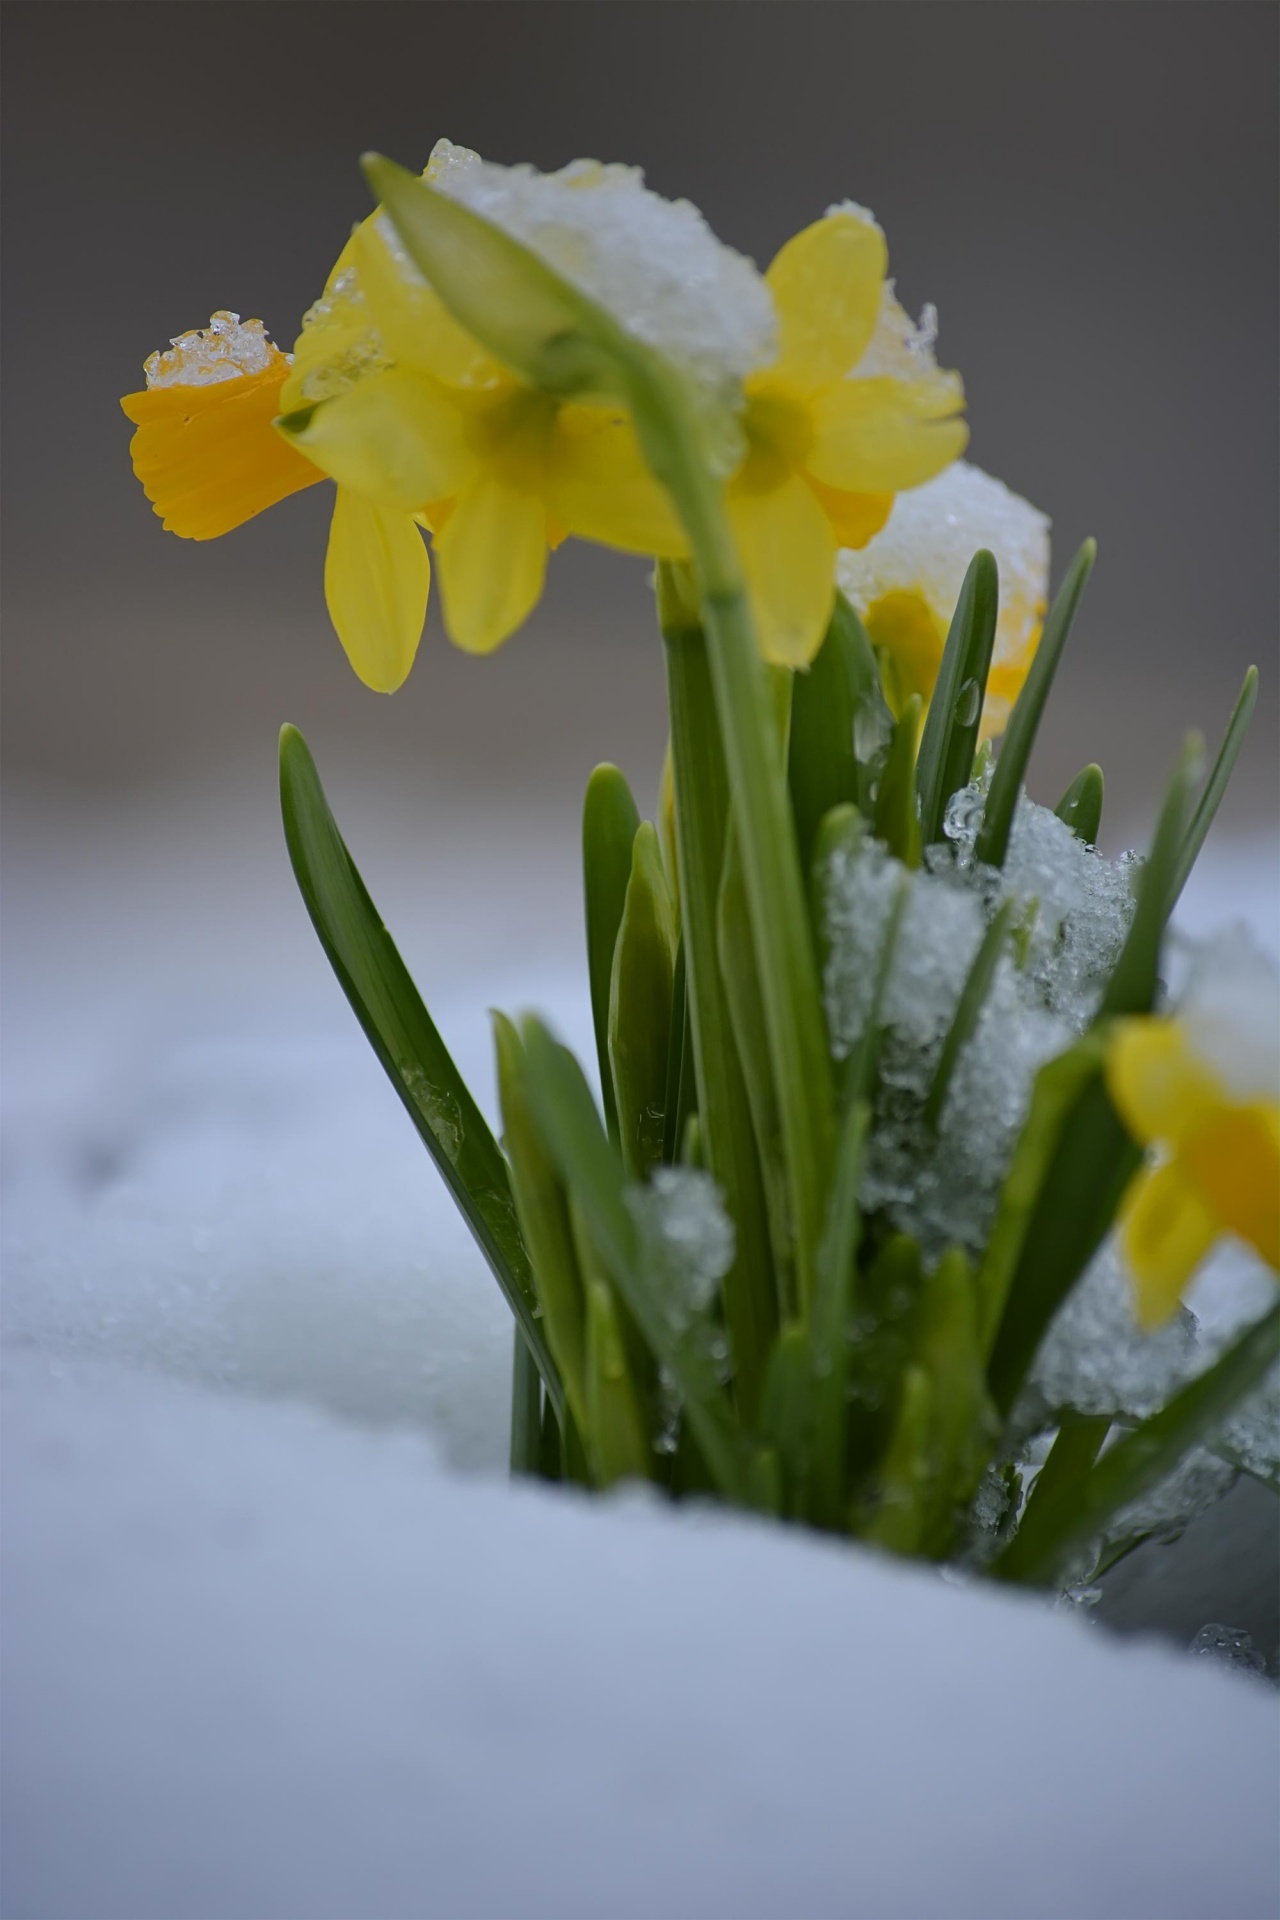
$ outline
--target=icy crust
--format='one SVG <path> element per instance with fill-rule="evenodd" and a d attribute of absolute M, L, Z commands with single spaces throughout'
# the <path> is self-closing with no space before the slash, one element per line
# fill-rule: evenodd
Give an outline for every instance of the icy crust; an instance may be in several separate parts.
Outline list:
<path fill-rule="evenodd" d="M 1037 1355 L 1014 1424 L 1025 1429 L 1053 1421 L 1060 1410 L 1071 1408 L 1082 1414 L 1148 1417 L 1206 1365 L 1194 1315 L 1184 1306 L 1152 1333 L 1143 1333 L 1132 1310 L 1132 1285 L 1115 1242 L 1107 1241 L 1055 1317 Z"/>
<path fill-rule="evenodd" d="M 626 1202 L 640 1229 L 646 1268 L 660 1289 L 670 1322 L 679 1329 L 687 1326 L 711 1305 L 719 1283 L 732 1266 L 735 1250 L 735 1231 L 716 1182 L 703 1171 L 679 1167 L 656 1168 L 647 1184 L 629 1189 Z"/>
<path fill-rule="evenodd" d="M 207 329 L 195 329 L 172 338 L 170 350 L 153 352 L 143 365 L 148 389 L 178 386 L 205 386 L 264 372 L 272 366 L 288 360 L 268 338 L 262 320 L 254 318 L 242 323 L 238 314 L 221 309 L 212 315 Z"/>
<path fill-rule="evenodd" d="M 740 378 L 776 355 L 776 319 L 769 290 L 751 262 L 716 239 L 699 210 L 686 200 L 670 202 L 645 187 L 641 169 L 580 159 L 549 175 L 526 164 L 509 167 L 486 161 L 470 150 L 441 139 L 434 148 L 425 176 L 429 184 L 479 213 L 528 246 L 581 292 L 604 307 L 632 336 L 687 366 L 700 379 L 715 386 Z"/>
<path fill-rule="evenodd" d="M 876 327 L 859 361 L 850 371 L 850 378 L 864 379 L 887 377 L 912 382 L 923 380 L 940 381 L 953 390 L 958 404 L 963 397 L 963 384 L 958 373 L 940 371 L 932 351 L 938 336 L 938 314 L 932 302 L 923 305 L 919 322 L 914 323 L 895 295 L 893 278 L 884 281 Z M 874 222 L 874 217 L 851 201 L 827 211 L 848 211 Z"/>
<path fill-rule="evenodd" d="M 914 592 L 923 599 L 940 631 L 945 635 L 969 564 L 978 548 L 989 548 L 996 558 L 1000 579 L 1000 604 L 993 655 L 993 668 L 1022 660 L 1036 639 L 1046 606 L 1050 555 L 1050 519 L 996 479 L 967 462 L 957 461 L 932 481 L 898 495 L 886 526 L 863 549 L 842 551 L 838 559 L 839 586 L 862 616 L 889 593 Z M 936 314 L 926 307 L 919 333 L 889 329 L 884 318 L 857 375 L 883 371 L 901 378 L 918 377 L 924 358 L 932 365 L 931 343 L 936 331 Z"/>
<path fill-rule="evenodd" d="M 887 1031 L 879 1060 L 879 1089 L 861 1196 L 866 1208 L 886 1210 L 894 1226 L 917 1237 L 930 1259 L 954 1243 L 977 1255 L 983 1247 L 1037 1072 L 1084 1031 L 1121 947 L 1132 911 L 1131 861 L 1112 863 L 1080 843 L 1054 815 L 1022 798 L 1005 867 L 997 873 L 971 856 L 983 797 L 976 786 L 957 796 L 948 823 L 951 845 L 931 848 L 925 866 L 911 875 L 873 839 L 835 853 L 827 877 L 825 903 L 828 950 L 823 986 L 833 1053 L 846 1059 L 862 1037 L 894 900 L 905 888 L 905 906 L 880 1018 Z M 935 1132 L 925 1125 L 924 1110 L 961 993 L 988 924 L 1006 899 L 1015 902 L 1014 926 L 974 1033 L 959 1055 Z"/>
<path fill-rule="evenodd" d="M 370 311 L 353 265 L 334 273 L 321 296 L 304 313 L 301 324 L 303 334 L 328 328 L 333 330 L 333 349 L 302 378 L 301 398 L 313 405 L 347 392 L 359 379 L 387 368 L 393 364 Z"/>

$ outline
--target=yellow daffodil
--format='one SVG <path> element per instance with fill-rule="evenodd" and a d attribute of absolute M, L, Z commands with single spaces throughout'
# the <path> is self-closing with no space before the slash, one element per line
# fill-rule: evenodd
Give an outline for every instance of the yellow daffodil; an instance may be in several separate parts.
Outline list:
<path fill-rule="evenodd" d="M 959 460 L 938 477 L 896 499 L 887 524 L 859 551 L 841 552 L 838 579 L 881 653 L 886 694 L 897 712 L 917 692 L 927 702 L 932 695 L 952 614 L 972 555 L 982 546 L 994 552 L 1000 575 L 999 611 L 981 728 L 983 739 L 1001 734 L 1034 657 L 1046 608 L 1050 557 L 1049 519 L 994 478 Z"/>
<path fill-rule="evenodd" d="M 1193 1273 L 1220 1235 L 1231 1233 L 1252 1246 L 1273 1269 L 1280 1270 L 1280 1000 L 1274 969 L 1239 937 L 1193 984 L 1177 1016 L 1118 1020 L 1109 1045 L 1106 1080 L 1117 1109 L 1134 1138 L 1157 1149 L 1160 1157 L 1136 1176 L 1124 1203 L 1122 1238 L 1135 1283 L 1138 1318 L 1145 1327 L 1157 1326 L 1172 1312 Z"/>
<path fill-rule="evenodd" d="M 959 455 L 967 440 L 959 378 L 936 369 L 927 330 L 917 335 L 885 280 L 887 253 L 883 232 L 864 210 L 845 205 L 799 233 L 782 248 L 765 275 L 777 309 L 782 347 L 775 362 L 746 376 L 744 426 L 747 456 L 728 486 L 729 506 L 764 651 L 778 665 L 807 666 L 822 640 L 833 605 L 837 549 L 863 547 L 886 522 L 896 493 L 931 480 Z"/>

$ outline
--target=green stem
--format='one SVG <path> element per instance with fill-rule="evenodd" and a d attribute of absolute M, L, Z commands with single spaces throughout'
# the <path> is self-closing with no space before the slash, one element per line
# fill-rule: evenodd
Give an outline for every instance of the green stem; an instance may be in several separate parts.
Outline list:
<path fill-rule="evenodd" d="M 743 1417 L 755 1424 L 765 1360 L 778 1321 L 763 1185 L 746 1092 L 717 955 L 717 905 L 729 819 L 728 779 L 713 698 L 705 637 L 691 616 L 681 620 L 677 601 L 660 586 L 659 606 L 666 649 L 687 999 L 701 1129 L 707 1166 L 723 1190 L 738 1235 L 735 1263 L 723 1282 L 723 1297 L 734 1357 L 736 1390 Z"/>
<path fill-rule="evenodd" d="M 834 1093 L 825 1043 L 817 973 L 794 830 L 765 667 L 751 618 L 742 572 L 720 485 L 703 460 L 685 411 L 656 394 L 647 442 L 659 441 L 659 476 L 669 489 L 690 541 L 702 603 L 711 675 L 741 846 L 746 892 L 779 1107 L 800 1298 L 805 1310 L 812 1297 L 834 1147 Z"/>

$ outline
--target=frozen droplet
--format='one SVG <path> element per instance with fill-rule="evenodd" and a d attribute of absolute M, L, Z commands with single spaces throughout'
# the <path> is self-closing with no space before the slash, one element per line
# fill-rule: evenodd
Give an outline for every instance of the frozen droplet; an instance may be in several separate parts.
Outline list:
<path fill-rule="evenodd" d="M 954 715 L 957 726 L 968 727 L 974 724 L 978 717 L 981 701 L 981 688 L 976 678 L 969 678 L 962 683 L 954 705 Z"/>
<path fill-rule="evenodd" d="M 1214 1622 L 1203 1626 L 1190 1642 L 1188 1650 L 1194 1657 L 1208 1659 L 1243 1672 L 1265 1675 L 1267 1668 L 1265 1656 L 1255 1647 L 1251 1635 L 1245 1630 Z"/>
<path fill-rule="evenodd" d="M 203 386 L 224 382 L 263 372 L 274 362 L 283 366 L 287 359 L 270 341 L 260 318 L 241 323 L 239 314 L 221 309 L 212 315 L 207 329 L 196 329 L 172 338 L 170 350 L 153 352 L 144 365 L 148 389 L 178 386 Z"/>
<path fill-rule="evenodd" d="M 867 699 L 858 702 L 855 707 L 853 722 L 853 747 L 855 756 L 862 765 L 872 764 L 887 751 L 891 739 L 892 723 L 887 710 L 879 701 Z"/>

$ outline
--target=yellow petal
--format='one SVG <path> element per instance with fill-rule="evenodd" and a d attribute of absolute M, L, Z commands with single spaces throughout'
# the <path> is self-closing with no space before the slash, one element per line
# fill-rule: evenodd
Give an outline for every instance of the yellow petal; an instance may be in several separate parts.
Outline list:
<path fill-rule="evenodd" d="M 1109 1094 L 1130 1133 L 1140 1142 L 1165 1141 L 1177 1146 L 1189 1129 L 1223 1104 L 1224 1090 L 1187 1046 L 1184 1029 L 1176 1019 L 1161 1017 L 1137 1017 L 1115 1021 L 1108 1044 L 1105 1072 Z"/>
<path fill-rule="evenodd" d="M 917 692 L 926 703 L 931 699 L 945 644 L 946 632 L 939 625 L 930 606 L 921 594 L 908 590 L 895 590 L 881 596 L 866 611 L 864 623 L 872 642 L 887 654 L 886 692 L 896 713 Z"/>
<path fill-rule="evenodd" d="M 547 558 L 547 512 L 542 498 L 535 492 L 514 489 L 487 475 L 461 495 L 434 545 L 440 571 L 445 624 L 453 642 L 470 653 L 488 653 L 498 646 L 521 624 L 540 598 Z"/>
<path fill-rule="evenodd" d="M 779 313 L 781 354 L 769 371 L 807 394 L 841 379 L 854 367 L 870 340 L 876 324 L 888 254 L 883 234 L 871 218 L 842 208 L 796 234 L 778 253 L 765 275 Z"/>
<path fill-rule="evenodd" d="M 291 443 L 345 488 L 411 511 L 460 491 L 470 477 L 474 462 L 465 415 L 442 385 L 421 374 L 390 370 L 368 376 L 340 395 L 297 417 L 299 424 L 281 423 Z"/>
<path fill-rule="evenodd" d="M 341 487 L 337 491 L 325 566 L 325 594 L 331 618 L 357 676 L 374 691 L 391 693 L 401 685 L 410 671 L 424 624 L 430 584 L 430 564 L 424 542 L 413 519 L 403 511 Z"/>
<path fill-rule="evenodd" d="M 920 485 L 936 475 L 957 458 L 967 444 L 968 428 L 956 414 L 956 391 L 945 379 L 910 381 L 880 376 L 841 381 L 813 398 L 814 438 L 807 465 L 814 476 L 825 485 L 857 492 L 895 492 Z"/>
<path fill-rule="evenodd" d="M 345 390 L 356 378 L 385 364 L 385 356 L 355 269 L 354 240 L 349 240 L 331 271 L 321 297 L 309 309 L 293 348 L 292 363 L 281 396 L 280 412 L 289 413 L 313 401 Z"/>
<path fill-rule="evenodd" d="M 1186 1133 L 1178 1153 L 1202 1200 L 1222 1226 L 1251 1244 L 1274 1269 L 1280 1270 L 1280 1111 L 1267 1103 L 1217 1108 Z"/>
<path fill-rule="evenodd" d="M 832 526 L 838 546 L 845 549 L 861 549 L 887 524 L 896 497 L 891 493 L 862 493 L 846 491 L 824 485 L 807 472 L 805 478 Z"/>
<path fill-rule="evenodd" d="M 829 522 L 810 489 L 794 475 L 772 489 L 731 491 L 728 504 L 764 655 L 771 663 L 796 668 L 808 666 L 821 644 L 834 606 L 835 540 Z"/>
<path fill-rule="evenodd" d="M 182 537 L 203 540 L 221 536 L 281 499 L 324 478 L 320 469 L 282 439 L 272 426 L 288 364 L 282 354 L 265 372 L 204 385 L 167 384 L 123 397 L 121 407 L 137 428 L 130 445 L 134 471 L 166 528 Z"/>
<path fill-rule="evenodd" d="M 568 405 L 560 409 L 548 454 L 548 472 L 551 498 L 556 514 L 571 533 L 624 551 L 669 558 L 685 557 L 688 545 L 668 494 L 648 469 L 639 449 L 631 422 L 623 416 L 588 406 Z"/>
<path fill-rule="evenodd" d="M 1142 1327 L 1151 1331 L 1170 1316 L 1193 1275 L 1220 1231 L 1177 1158 L 1153 1170 L 1140 1172 L 1131 1184 L 1122 1207 L 1122 1245 L 1134 1278 L 1136 1315 Z"/>

